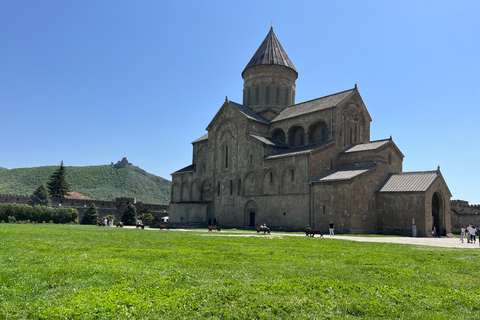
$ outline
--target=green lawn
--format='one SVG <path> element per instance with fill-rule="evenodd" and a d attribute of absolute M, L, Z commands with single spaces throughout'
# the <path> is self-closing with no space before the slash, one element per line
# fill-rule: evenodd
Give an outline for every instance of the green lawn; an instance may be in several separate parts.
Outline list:
<path fill-rule="evenodd" d="M 143 230 L 70 225 L 50 225 L 0 224 L 0 319 L 361 319 L 453 319 L 478 318 L 480 314 L 480 250 L 440 248 L 380 243 L 372 243 L 301 237 L 286 237 L 272 238 L 247 231 L 235 232 L 207 233 L 203 231 Z M 242 237 L 249 233 L 253 237 Z"/>

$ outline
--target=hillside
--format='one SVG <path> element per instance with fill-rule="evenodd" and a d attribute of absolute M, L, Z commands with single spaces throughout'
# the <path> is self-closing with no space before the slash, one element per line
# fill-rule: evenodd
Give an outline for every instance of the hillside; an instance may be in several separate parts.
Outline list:
<path fill-rule="evenodd" d="M 159 204 L 168 204 L 170 200 L 171 181 L 162 178 L 149 173 L 127 162 L 127 164 L 119 162 L 115 165 L 108 165 L 79 167 L 65 166 L 67 174 L 67 180 L 70 185 L 70 190 L 98 200 L 113 200 L 117 197 L 134 197 L 139 201 L 144 203 Z M 30 195 L 41 183 L 47 183 L 49 178 L 59 166 L 46 166 L 42 167 L 24 168 L 6 170 L 0 170 L 0 194 Z"/>

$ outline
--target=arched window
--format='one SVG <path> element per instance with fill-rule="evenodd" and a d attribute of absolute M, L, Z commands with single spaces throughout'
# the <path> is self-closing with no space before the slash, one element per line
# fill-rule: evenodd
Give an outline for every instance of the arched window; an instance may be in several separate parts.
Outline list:
<path fill-rule="evenodd" d="M 285 143 L 285 134 L 283 130 L 281 129 L 277 129 L 273 132 L 272 137 L 272 138 L 276 139 L 284 143 Z"/>
<path fill-rule="evenodd" d="M 309 129 L 309 143 L 315 143 L 328 140 L 327 139 L 327 133 L 328 131 L 326 123 L 322 121 L 320 121 L 311 125 Z"/>
<path fill-rule="evenodd" d="M 304 145 L 304 129 L 300 126 L 293 126 L 289 131 L 289 145 L 291 146 L 295 146 Z"/>
<path fill-rule="evenodd" d="M 228 146 L 225 146 L 225 168 L 228 168 L 229 164 L 229 157 L 228 150 L 229 152 Z"/>

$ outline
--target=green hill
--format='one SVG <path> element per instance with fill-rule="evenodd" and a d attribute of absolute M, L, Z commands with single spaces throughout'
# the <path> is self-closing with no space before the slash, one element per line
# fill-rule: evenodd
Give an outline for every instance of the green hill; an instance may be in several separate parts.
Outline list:
<path fill-rule="evenodd" d="M 135 198 L 140 202 L 154 204 L 168 204 L 170 200 L 171 181 L 165 179 L 154 175 L 128 163 L 123 165 L 119 162 L 115 165 L 110 165 L 79 167 L 70 167 L 66 166 L 67 177 L 67 181 L 70 185 L 70 191 L 74 191 L 97 200 L 113 200 L 117 197 L 128 197 Z M 0 170 L 0 194 L 30 195 L 41 183 L 47 183 L 49 178 L 59 166 L 45 166 L 43 167 L 23 168 L 7 170 Z"/>

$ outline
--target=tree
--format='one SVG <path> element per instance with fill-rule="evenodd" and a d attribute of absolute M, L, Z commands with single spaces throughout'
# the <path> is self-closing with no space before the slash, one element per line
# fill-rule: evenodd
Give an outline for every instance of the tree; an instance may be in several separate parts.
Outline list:
<path fill-rule="evenodd" d="M 36 205 L 51 206 L 51 203 L 48 191 L 45 185 L 41 184 L 32 194 L 29 198 L 29 203 L 32 205 Z"/>
<path fill-rule="evenodd" d="M 96 225 L 98 221 L 98 212 L 95 203 L 92 203 L 90 207 L 87 210 L 83 218 L 82 219 L 81 223 L 84 224 Z"/>
<path fill-rule="evenodd" d="M 122 220 L 125 225 L 135 225 L 136 215 L 136 208 L 132 204 L 128 204 L 124 211 L 122 215 Z"/>
<path fill-rule="evenodd" d="M 147 213 L 141 213 L 143 214 L 138 217 L 143 223 L 143 225 L 151 225 L 154 221 L 155 220 L 154 216 L 150 213 L 146 212 Z"/>
<path fill-rule="evenodd" d="M 62 197 L 68 194 L 70 186 L 67 182 L 66 179 L 66 170 L 64 166 L 63 165 L 63 161 L 62 159 L 60 166 L 60 168 L 55 171 L 50 178 L 50 182 L 47 184 L 50 195 L 53 197 Z"/>

